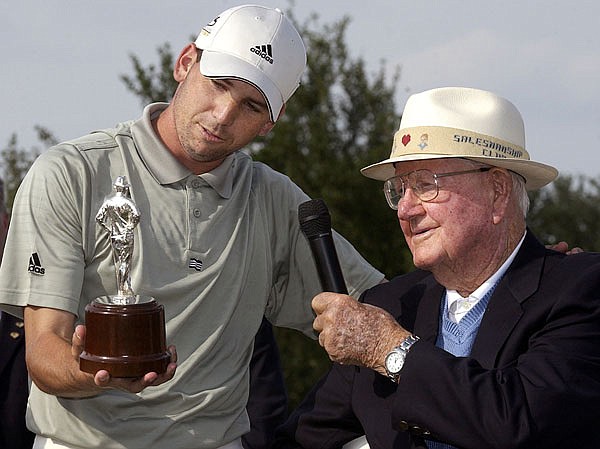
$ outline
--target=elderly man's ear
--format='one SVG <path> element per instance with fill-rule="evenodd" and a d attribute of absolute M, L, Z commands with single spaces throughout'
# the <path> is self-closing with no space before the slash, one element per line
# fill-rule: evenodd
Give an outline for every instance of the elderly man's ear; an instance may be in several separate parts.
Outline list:
<path fill-rule="evenodd" d="M 504 218 L 507 212 L 511 198 L 512 186 L 512 181 L 510 173 L 505 169 L 495 167 L 490 170 L 494 189 L 494 214 L 493 219 L 495 224 L 500 223 Z"/>

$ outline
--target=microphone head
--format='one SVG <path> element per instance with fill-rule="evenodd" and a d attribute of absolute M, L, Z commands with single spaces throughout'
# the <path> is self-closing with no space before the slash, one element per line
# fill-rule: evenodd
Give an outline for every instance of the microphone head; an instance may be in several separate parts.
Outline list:
<path fill-rule="evenodd" d="M 325 203 L 322 199 L 313 199 L 300 204 L 298 208 L 298 217 L 301 230 L 305 235 L 306 237 L 310 239 L 331 233 L 331 218 L 327 207 Z"/>

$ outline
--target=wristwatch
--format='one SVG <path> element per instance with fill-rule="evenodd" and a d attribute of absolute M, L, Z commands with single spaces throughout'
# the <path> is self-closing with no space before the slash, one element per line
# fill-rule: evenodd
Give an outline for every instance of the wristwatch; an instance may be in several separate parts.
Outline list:
<path fill-rule="evenodd" d="M 394 347 L 387 355 L 385 359 L 385 367 L 388 377 L 393 381 L 397 383 L 400 377 L 400 372 L 403 367 L 406 357 L 412 345 L 418 341 L 419 337 L 415 335 L 410 335 L 401 342 L 399 346 Z"/>

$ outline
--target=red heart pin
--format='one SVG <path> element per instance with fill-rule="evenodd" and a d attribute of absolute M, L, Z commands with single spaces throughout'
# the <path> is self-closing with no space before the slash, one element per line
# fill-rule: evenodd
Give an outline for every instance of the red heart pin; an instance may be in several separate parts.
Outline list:
<path fill-rule="evenodd" d="M 402 137 L 402 144 L 405 146 L 410 142 L 411 138 L 412 137 L 408 134 L 407 134 Z"/>

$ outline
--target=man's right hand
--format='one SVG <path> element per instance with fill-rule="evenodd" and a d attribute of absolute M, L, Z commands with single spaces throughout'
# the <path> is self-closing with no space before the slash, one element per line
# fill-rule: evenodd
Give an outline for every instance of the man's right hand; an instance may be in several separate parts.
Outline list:
<path fill-rule="evenodd" d="M 327 352 L 331 360 L 343 364 L 350 364 L 368 367 L 386 376 L 384 364 L 387 353 L 407 337 L 410 333 L 401 327 L 387 311 L 373 305 L 361 303 L 350 296 L 328 292 L 323 292 L 314 297 L 312 301 L 312 307 L 317 315 L 312 326 L 319 334 L 319 343 Z"/>
<path fill-rule="evenodd" d="M 172 356 L 165 373 L 149 373 L 139 378 L 112 378 L 106 370 L 100 370 L 94 375 L 81 371 L 79 364 L 80 355 L 83 351 L 85 340 L 85 325 L 75 326 L 75 316 L 71 313 L 61 310 L 43 307 L 25 306 L 24 311 L 27 367 L 31 378 L 38 388 L 46 393 L 60 397 L 79 398 L 95 396 L 107 389 L 117 389 L 128 392 L 137 393 L 150 386 L 159 385 L 173 378 L 177 364 L 177 355 L 174 345 L 167 348 Z"/>

